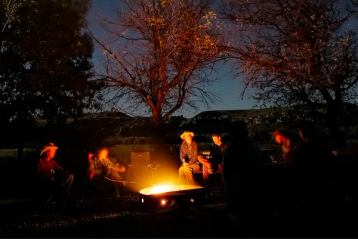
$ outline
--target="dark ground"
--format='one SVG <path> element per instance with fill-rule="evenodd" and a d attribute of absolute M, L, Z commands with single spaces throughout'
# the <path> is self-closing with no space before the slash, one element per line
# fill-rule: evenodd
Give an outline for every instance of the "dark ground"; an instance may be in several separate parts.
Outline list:
<path fill-rule="evenodd" d="M 287 215 L 265 216 L 257 220 L 253 220 L 250 225 L 243 224 L 228 211 L 225 203 L 211 199 L 200 205 L 192 205 L 188 207 L 168 208 L 163 209 L 143 207 L 138 198 L 129 195 L 119 200 L 115 201 L 110 198 L 105 198 L 88 200 L 77 207 L 73 206 L 62 207 L 31 202 L 14 203 L 1 205 L 2 212 L 1 217 L 1 237 L 8 237 L 213 237 L 218 238 L 231 237 L 358 237 L 358 229 L 355 224 L 357 218 L 337 218 L 333 221 L 316 221 L 302 217 L 296 218 Z"/>
<path fill-rule="evenodd" d="M 47 198 L 35 196 L 30 182 L 26 182 L 20 177 L 13 177 L 13 171 L 3 170 L 1 177 L 1 183 L 2 193 L 0 197 L 0 237 L 7 237 L 211 237 L 215 238 L 236 237 L 358 237 L 358 202 L 357 198 L 358 178 L 356 157 L 337 164 L 330 180 L 324 183 L 326 187 L 322 193 L 318 190 L 314 195 L 310 190 L 304 195 L 297 194 L 297 182 L 293 181 L 294 172 L 289 168 L 277 166 L 264 167 L 259 171 L 257 181 L 252 185 L 258 193 L 253 193 L 251 201 L 244 206 L 251 212 L 249 217 L 236 216 L 227 208 L 226 200 L 220 188 L 211 187 L 211 191 L 198 191 L 194 203 L 176 201 L 174 205 L 165 208 L 152 204 L 143 204 L 139 193 L 123 189 L 120 200 L 114 200 L 107 189 L 97 189 L 85 194 L 78 194 L 76 203 L 72 205 L 61 205 L 45 202 Z M 74 189 L 78 190 L 84 185 L 76 185 Z M 20 168 L 16 174 L 21 175 Z"/>
<path fill-rule="evenodd" d="M 237 230 L 236 223 L 232 221 L 228 213 L 222 200 L 217 200 L 221 195 L 212 196 L 212 199 L 208 199 L 202 204 L 188 204 L 176 205 L 168 207 L 159 207 L 159 204 L 143 204 L 141 201 L 141 195 L 133 192 L 126 192 L 120 199 L 114 200 L 108 194 L 89 198 L 83 201 L 79 201 L 76 205 L 60 205 L 32 199 L 15 202 L 2 202 L 1 207 L 1 235 L 7 237 L 210 237 L 214 236 L 217 237 L 235 235 Z M 200 193 L 200 197 L 205 194 Z M 153 199 L 155 203 L 157 199 Z"/>

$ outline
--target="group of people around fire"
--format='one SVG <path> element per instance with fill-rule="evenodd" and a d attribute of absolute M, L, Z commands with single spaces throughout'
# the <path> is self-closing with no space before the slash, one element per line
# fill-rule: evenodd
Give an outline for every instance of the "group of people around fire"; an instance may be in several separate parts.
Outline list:
<path fill-rule="evenodd" d="M 334 156 L 331 145 L 327 138 L 322 135 L 322 133 L 317 130 L 311 122 L 305 121 L 300 123 L 300 124 L 297 128 L 296 134 L 284 129 L 278 129 L 273 132 L 273 137 L 276 143 L 281 146 L 281 154 L 277 161 L 282 163 L 298 165 L 310 165 L 325 162 L 327 163 L 329 159 Z"/>
<path fill-rule="evenodd" d="M 249 136 L 248 130 L 246 125 L 243 121 L 233 122 L 229 133 L 230 141 L 225 143 L 221 132 L 215 132 L 211 133 L 212 144 L 209 151 L 202 153 L 199 152 L 198 144 L 194 139 L 194 132 L 190 131 L 183 131 L 180 136 L 182 140 L 180 147 L 179 157 L 181 164 L 178 171 L 179 179 L 183 184 L 198 184 L 197 175 L 201 175 L 203 185 L 205 186 L 213 175 L 218 175 L 228 196 L 228 204 L 235 208 L 239 201 L 245 201 L 245 195 L 249 194 L 250 186 L 250 170 L 261 164 L 268 163 L 270 158 L 265 155 L 257 146 Z M 293 137 L 286 131 L 282 129 L 275 130 L 272 134 L 272 138 L 280 147 L 280 160 L 274 160 L 290 165 L 316 165 L 332 156 L 329 148 L 312 124 L 305 122 L 299 126 L 296 134 L 299 141 L 295 141 Z M 65 200 L 72 198 L 71 189 L 74 179 L 74 175 L 66 170 L 55 160 L 56 152 L 58 148 L 55 144 L 50 143 L 41 148 L 36 174 L 54 188 L 61 194 L 61 198 Z M 126 167 L 112 159 L 108 148 L 103 148 L 95 152 L 88 152 L 88 177 L 90 181 L 99 176 L 104 177 L 113 185 L 115 197 L 119 197 L 118 187 L 125 185 L 126 182 L 123 177 Z"/>
<path fill-rule="evenodd" d="M 261 150 L 250 137 L 246 124 L 240 121 L 232 124 L 229 134 L 230 142 L 223 141 L 221 133 L 211 133 L 213 144 L 209 155 L 200 155 L 197 142 L 193 139 L 194 133 L 187 130 L 181 134 L 182 142 L 180 149 L 180 155 L 181 165 L 179 169 L 179 176 L 182 182 L 188 184 L 198 184 L 196 176 L 202 174 L 202 178 L 205 182 L 214 174 L 220 174 L 221 178 L 227 197 L 228 206 L 236 215 L 240 215 L 241 219 L 246 217 L 255 220 L 255 213 L 262 213 L 263 208 L 262 198 L 266 197 L 262 189 L 262 176 L 260 169 L 277 164 L 290 168 L 294 168 L 295 175 L 293 179 L 290 183 L 295 195 L 297 196 L 296 200 L 303 204 L 310 205 L 316 200 L 315 208 L 324 201 L 322 198 L 328 196 L 322 191 L 329 178 L 329 166 L 334 156 L 328 140 L 315 128 L 311 122 L 302 122 L 297 128 L 295 133 L 284 129 L 277 129 L 272 134 L 272 139 L 279 147 L 276 155 L 268 155 Z M 252 207 L 247 205 L 255 205 Z"/>
<path fill-rule="evenodd" d="M 182 163 L 179 169 L 179 178 L 184 182 L 190 184 L 195 184 L 194 174 L 201 173 L 204 181 L 208 180 L 211 174 L 218 173 L 223 173 L 223 166 L 226 160 L 228 164 L 231 157 L 237 158 L 231 160 L 242 161 L 248 160 L 247 164 L 268 163 L 276 163 L 290 165 L 306 166 L 329 161 L 333 156 L 332 149 L 328 140 L 316 129 L 312 123 L 307 121 L 301 122 L 297 128 L 295 133 L 285 129 L 277 129 L 272 134 L 272 138 L 279 147 L 279 153 L 275 155 L 271 155 L 271 161 L 262 153 L 258 147 L 245 148 L 249 150 L 248 155 L 250 159 L 243 157 L 239 157 L 238 153 L 243 151 L 243 147 L 247 146 L 249 141 L 251 146 L 255 144 L 249 139 L 248 130 L 245 123 L 240 121 L 233 124 L 229 133 L 229 137 L 231 137 L 231 142 L 224 142 L 221 133 L 215 132 L 211 134 L 213 144 L 210 149 L 209 154 L 199 153 L 198 144 L 194 139 L 194 132 L 188 131 L 184 131 L 181 135 L 182 142 L 180 148 L 180 159 Z M 236 152 L 231 151 L 236 150 Z"/>
<path fill-rule="evenodd" d="M 74 177 L 73 173 L 66 170 L 60 165 L 56 159 L 56 155 L 58 147 L 52 142 L 45 145 L 40 152 L 40 158 L 37 165 L 36 174 L 37 176 L 50 192 L 50 199 L 65 204 L 73 201 L 72 188 Z M 103 177 L 109 180 L 109 182 L 113 185 L 114 193 L 114 198 L 118 199 L 120 196 L 119 191 L 119 187 L 126 183 L 123 180 L 122 173 L 126 172 L 126 167 L 118 162 L 117 162 L 111 158 L 109 149 L 105 147 L 100 149 L 96 152 L 88 152 L 87 158 L 88 168 L 87 174 L 90 181 L 94 180 L 99 177 Z"/>
<path fill-rule="evenodd" d="M 182 183 L 189 184 L 199 184 L 197 174 L 201 175 L 204 185 L 208 185 L 208 181 L 215 175 L 220 175 L 215 178 L 220 180 L 226 191 L 229 196 L 229 203 L 235 201 L 242 200 L 242 197 L 238 197 L 238 188 L 242 189 L 245 185 L 249 170 L 256 165 L 265 162 L 265 156 L 253 142 L 249 137 L 248 130 L 244 122 L 241 121 L 233 123 L 229 133 L 231 138 L 230 142 L 225 142 L 221 133 L 215 132 L 211 133 L 212 145 L 208 154 L 198 154 L 198 143 L 193 139 L 194 133 L 190 131 L 185 131 L 181 134 L 182 142 L 180 149 L 180 157 L 182 164 L 179 169 L 179 177 Z"/>
<path fill-rule="evenodd" d="M 179 177 L 182 182 L 188 184 L 197 184 L 193 174 L 197 173 L 202 172 L 202 177 L 205 183 L 207 182 L 212 174 L 217 173 L 221 173 L 223 169 L 222 164 L 224 153 L 227 148 L 227 144 L 223 142 L 222 137 L 220 133 L 212 133 L 211 136 L 213 143 L 208 154 L 198 154 L 198 146 L 196 142 L 193 138 L 194 137 L 194 133 L 190 131 L 184 131 L 181 135 L 182 143 L 180 147 L 180 159 L 182 163 L 179 169 Z"/>

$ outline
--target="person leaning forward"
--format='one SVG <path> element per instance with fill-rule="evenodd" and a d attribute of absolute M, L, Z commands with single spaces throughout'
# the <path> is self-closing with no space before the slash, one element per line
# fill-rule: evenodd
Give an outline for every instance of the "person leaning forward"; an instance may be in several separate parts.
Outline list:
<path fill-rule="evenodd" d="M 40 153 L 40 159 L 38 163 L 37 168 L 36 175 L 46 184 L 54 190 L 56 194 L 60 194 L 58 199 L 65 200 L 72 200 L 71 191 L 72 186 L 74 178 L 73 174 L 66 171 L 55 161 L 56 151 L 57 153 L 58 147 L 53 143 L 49 143 L 43 147 Z"/>
<path fill-rule="evenodd" d="M 210 176 L 211 175 L 215 173 L 222 173 L 222 163 L 224 154 L 228 146 L 227 144 L 223 142 L 222 138 L 220 133 L 216 132 L 211 134 L 213 144 L 210 149 L 210 153 L 208 156 L 200 155 L 198 157 L 198 161 L 202 164 L 202 168 L 203 178 L 204 182 L 208 181 Z"/>
<path fill-rule="evenodd" d="M 198 148 L 197 143 L 193 140 L 194 134 L 193 132 L 188 131 L 184 131 L 179 137 L 183 140 L 180 149 L 180 159 L 182 163 L 181 167 L 179 169 L 179 179 L 182 183 L 191 184 L 191 185 L 196 184 L 194 177 L 194 173 L 196 173 L 200 172 L 200 165 L 197 158 L 198 156 Z"/>
<path fill-rule="evenodd" d="M 93 155 L 89 155 L 89 160 L 90 178 L 96 176 L 104 176 L 108 180 L 110 180 L 113 186 L 114 192 L 114 199 L 120 199 L 119 187 L 124 186 L 125 182 L 122 175 L 126 170 L 125 166 L 117 162 L 110 157 L 110 153 L 109 148 L 104 147 L 98 151 L 98 156 L 96 157 Z"/>

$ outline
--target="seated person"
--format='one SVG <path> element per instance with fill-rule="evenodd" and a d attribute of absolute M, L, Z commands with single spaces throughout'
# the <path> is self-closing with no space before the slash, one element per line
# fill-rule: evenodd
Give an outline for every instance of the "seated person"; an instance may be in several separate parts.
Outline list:
<path fill-rule="evenodd" d="M 317 167 L 319 168 L 324 165 L 329 165 L 333 157 L 331 145 L 327 138 L 323 136 L 313 124 L 313 123 L 306 121 L 302 121 L 298 127 L 297 132 L 299 136 L 299 141 L 295 149 L 297 165 L 305 167 Z"/>
<path fill-rule="evenodd" d="M 119 183 L 124 184 L 123 178 L 121 174 L 125 172 L 126 168 L 121 164 L 113 162 L 114 161 L 110 158 L 109 149 L 107 148 L 102 148 L 98 153 L 97 158 L 93 153 L 89 153 L 88 157 L 89 165 L 89 175 L 90 179 L 92 179 L 96 176 L 103 176 L 107 179 L 113 182 L 114 190 L 114 195 L 115 199 L 120 197 L 118 187 Z"/>
<path fill-rule="evenodd" d="M 227 144 L 222 141 L 222 138 L 220 133 L 213 133 L 212 135 L 213 145 L 212 145 L 210 150 L 209 155 L 200 155 L 198 156 L 198 160 L 202 165 L 203 180 L 206 181 L 208 180 L 210 175 L 216 173 L 220 173 L 222 172 L 222 168 L 223 156 L 227 148 Z"/>
<path fill-rule="evenodd" d="M 180 136 L 183 141 L 182 142 L 180 149 L 180 159 L 182 163 L 181 167 L 179 169 L 179 180 L 183 183 L 187 184 L 192 185 L 196 184 L 193 174 L 199 172 L 200 170 L 200 165 L 197 158 L 198 154 L 198 148 L 197 143 L 193 140 L 194 132 L 184 131 Z"/>
<path fill-rule="evenodd" d="M 281 163 L 286 164 L 293 164 L 295 160 L 294 155 L 294 139 L 292 135 L 287 131 L 282 129 L 276 129 L 272 134 L 274 140 L 277 144 L 281 146 L 281 156 L 278 161 Z"/>
<path fill-rule="evenodd" d="M 44 146 L 40 153 L 40 159 L 37 166 L 36 174 L 45 184 L 53 189 L 56 195 L 61 197 L 57 199 L 66 200 L 71 199 L 71 189 L 74 178 L 73 174 L 67 172 L 55 161 L 55 157 L 58 147 L 52 143 L 48 143 L 50 144 Z"/>
<path fill-rule="evenodd" d="M 101 166 L 97 157 L 93 152 L 89 152 L 88 155 L 88 176 L 90 180 L 92 180 L 97 176 L 101 175 Z"/>

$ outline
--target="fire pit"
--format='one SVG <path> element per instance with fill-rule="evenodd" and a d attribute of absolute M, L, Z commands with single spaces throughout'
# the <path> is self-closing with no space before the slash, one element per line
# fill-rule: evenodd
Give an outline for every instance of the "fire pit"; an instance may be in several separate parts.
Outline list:
<path fill-rule="evenodd" d="M 139 191 L 141 195 L 141 203 L 147 208 L 161 208 L 182 207 L 186 207 L 191 205 L 200 203 L 205 196 L 203 187 L 194 185 L 187 185 L 165 184 L 161 184 L 159 185 L 155 185 L 151 187 L 144 188 Z"/>

